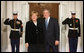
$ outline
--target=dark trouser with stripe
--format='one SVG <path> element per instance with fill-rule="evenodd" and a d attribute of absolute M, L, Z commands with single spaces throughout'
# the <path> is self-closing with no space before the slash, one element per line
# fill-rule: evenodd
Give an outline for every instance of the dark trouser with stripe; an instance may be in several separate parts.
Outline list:
<path fill-rule="evenodd" d="M 70 52 L 76 52 L 77 50 L 78 38 L 69 38 L 69 44 Z"/>
<path fill-rule="evenodd" d="M 16 48 L 16 52 L 19 52 L 19 47 L 20 39 L 10 39 L 11 42 L 12 52 L 15 52 L 15 46 Z"/>

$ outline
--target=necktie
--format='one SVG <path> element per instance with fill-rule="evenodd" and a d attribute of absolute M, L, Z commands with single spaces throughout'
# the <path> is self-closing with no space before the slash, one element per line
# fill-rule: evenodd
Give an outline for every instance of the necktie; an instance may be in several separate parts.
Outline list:
<path fill-rule="evenodd" d="M 46 18 L 45 20 L 46 29 L 47 31 L 48 24 L 48 20 Z"/>

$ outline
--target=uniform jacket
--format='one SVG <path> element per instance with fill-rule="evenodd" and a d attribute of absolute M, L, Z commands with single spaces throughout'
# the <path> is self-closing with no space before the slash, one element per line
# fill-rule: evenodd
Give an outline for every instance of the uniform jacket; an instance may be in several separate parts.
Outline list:
<path fill-rule="evenodd" d="M 74 18 L 67 18 L 61 23 L 64 24 L 68 24 L 69 28 L 78 28 L 78 30 L 73 30 L 69 29 L 68 36 L 70 38 L 78 38 L 76 37 L 80 36 L 80 20 L 77 18 L 72 19 Z"/>
<path fill-rule="evenodd" d="M 23 32 L 23 30 L 22 21 L 18 19 L 16 19 L 16 22 L 13 18 L 12 20 L 6 19 L 4 22 L 5 25 L 10 25 L 11 29 L 15 29 L 13 28 L 18 29 L 20 29 L 20 31 L 15 31 L 11 30 L 10 34 L 10 38 L 15 39 L 17 39 L 21 37 L 21 33 L 19 32 Z"/>

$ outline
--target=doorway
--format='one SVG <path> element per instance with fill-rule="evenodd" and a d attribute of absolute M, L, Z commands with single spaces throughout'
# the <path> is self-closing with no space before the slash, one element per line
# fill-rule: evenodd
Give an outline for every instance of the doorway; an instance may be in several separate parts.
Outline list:
<path fill-rule="evenodd" d="M 36 11 L 40 14 L 37 16 L 43 18 L 43 11 L 44 9 L 48 9 L 50 12 L 50 16 L 57 19 L 59 22 L 59 4 L 61 3 L 28 3 L 29 5 L 29 20 L 31 20 L 30 16 L 31 18 L 31 13 L 32 11 Z M 52 48 L 49 49 L 52 51 Z"/>
<path fill-rule="evenodd" d="M 43 17 L 43 11 L 44 9 L 48 9 L 50 11 L 51 15 L 51 17 L 53 17 L 57 19 L 58 21 L 59 17 L 59 3 L 28 3 L 29 5 L 29 20 L 31 16 L 31 11 L 37 11 L 39 13 L 39 17 Z"/>

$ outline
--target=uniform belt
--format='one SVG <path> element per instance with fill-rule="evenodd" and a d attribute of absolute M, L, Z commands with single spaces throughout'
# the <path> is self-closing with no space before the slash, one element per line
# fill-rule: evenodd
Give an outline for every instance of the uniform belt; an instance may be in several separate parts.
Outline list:
<path fill-rule="evenodd" d="M 20 29 L 10 29 L 13 31 L 20 31 Z"/>
<path fill-rule="evenodd" d="M 78 30 L 78 28 L 70 28 L 68 29 L 74 30 Z"/>

